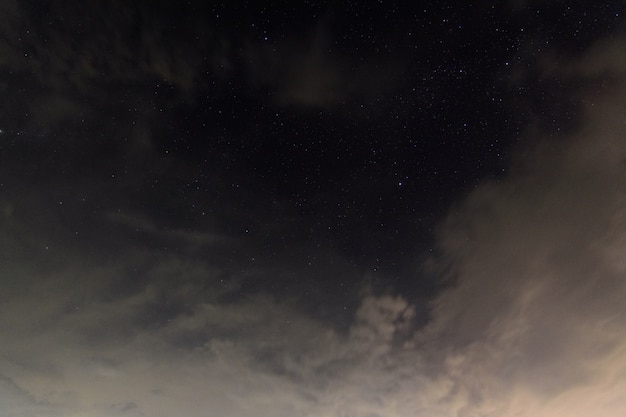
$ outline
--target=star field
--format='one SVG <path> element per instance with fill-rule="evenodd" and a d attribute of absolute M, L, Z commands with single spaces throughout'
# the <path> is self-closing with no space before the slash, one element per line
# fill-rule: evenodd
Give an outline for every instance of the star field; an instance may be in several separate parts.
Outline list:
<path fill-rule="evenodd" d="M 0 10 L 0 417 L 328 416 L 361 417 L 425 416 L 540 417 L 624 414 L 624 324 L 624 157 L 625 26 L 622 2 L 515 0 L 458 4 L 447 2 L 181 2 L 65 1 L 47 4 L 6 0 Z"/>

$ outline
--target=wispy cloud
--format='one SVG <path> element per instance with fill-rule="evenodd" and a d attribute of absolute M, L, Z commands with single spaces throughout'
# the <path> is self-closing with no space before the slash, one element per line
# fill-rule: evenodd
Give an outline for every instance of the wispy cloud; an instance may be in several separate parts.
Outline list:
<path fill-rule="evenodd" d="M 342 105 L 352 105 L 354 100 L 365 99 L 386 94 L 398 86 L 398 77 L 402 65 L 394 56 L 376 60 L 371 57 L 363 57 L 361 61 L 347 56 L 333 40 L 331 30 L 327 22 L 321 21 L 306 39 L 294 39 L 257 43 L 251 43 L 244 54 L 244 60 L 247 64 L 248 73 L 252 83 L 269 92 L 274 102 L 282 106 L 293 106 L 312 109 L 334 109 Z"/>

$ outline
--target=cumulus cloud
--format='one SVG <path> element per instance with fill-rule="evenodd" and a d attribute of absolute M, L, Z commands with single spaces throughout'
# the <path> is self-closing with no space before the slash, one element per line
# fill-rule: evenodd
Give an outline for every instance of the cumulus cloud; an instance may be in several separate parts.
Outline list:
<path fill-rule="evenodd" d="M 579 127 L 566 135 L 548 136 L 531 130 L 517 152 L 518 157 L 507 177 L 481 185 L 456 206 L 438 230 L 439 254 L 429 265 L 450 275 L 449 286 L 431 303 L 430 320 L 424 328 L 412 328 L 414 310 L 403 297 L 365 293 L 349 330 L 341 333 L 327 322 L 308 315 L 287 300 L 259 292 L 226 299 L 230 289 L 222 287 L 220 270 L 204 260 L 128 244 L 128 254 L 115 262 L 79 251 L 50 263 L 36 252 L 27 263 L 15 248 L 1 266 L 7 289 L 0 294 L 0 397 L 3 416 L 41 416 L 228 416 L 391 417 L 412 415 L 428 417 L 492 417 L 617 416 L 626 414 L 626 308 L 623 301 L 626 294 L 626 166 L 625 83 L 614 82 L 609 89 L 578 98 L 587 108 Z M 20 245 L 19 230 L 28 230 L 8 208 L 2 220 L 14 233 L 1 239 L 5 247 Z M 108 219 L 124 227 L 142 224 L 152 234 L 168 240 L 177 237 L 157 230 L 152 222 L 119 216 Z"/>

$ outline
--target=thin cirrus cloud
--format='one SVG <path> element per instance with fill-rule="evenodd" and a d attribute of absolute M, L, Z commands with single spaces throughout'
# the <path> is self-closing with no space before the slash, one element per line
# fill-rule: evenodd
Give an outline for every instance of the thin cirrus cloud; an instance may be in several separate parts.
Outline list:
<path fill-rule="evenodd" d="M 10 417 L 50 416 L 89 417 L 243 416 L 448 417 L 498 417 L 611 416 L 626 415 L 626 308 L 623 301 L 626 294 L 626 238 L 626 126 L 623 121 L 625 81 L 614 76 L 609 87 L 579 97 L 586 111 L 576 129 L 557 138 L 531 132 L 507 178 L 482 184 L 455 207 L 438 230 L 439 255 L 428 264 L 433 268 L 450 271 L 452 283 L 432 301 L 429 324 L 411 333 L 412 306 L 401 296 L 365 294 L 348 332 L 337 332 L 329 323 L 311 317 L 272 294 L 250 294 L 227 302 L 214 294 L 220 294 L 219 274 L 207 264 L 175 253 L 165 257 L 151 248 L 135 249 L 115 263 L 101 263 L 96 255 L 85 258 L 69 255 L 45 268 L 36 263 L 6 263 L 14 277 L 11 289 L 0 296 L 0 415 Z M 129 289 L 124 280 L 139 263 L 151 277 Z M 164 299 L 173 303 L 169 315 L 156 315 Z M 568 68 L 587 68 L 589 54 L 575 61 Z"/>

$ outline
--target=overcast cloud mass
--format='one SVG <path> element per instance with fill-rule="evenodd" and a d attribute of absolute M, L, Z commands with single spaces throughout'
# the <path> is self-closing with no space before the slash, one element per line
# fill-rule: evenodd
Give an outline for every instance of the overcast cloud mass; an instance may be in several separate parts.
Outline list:
<path fill-rule="evenodd" d="M 102 126 L 102 135 L 117 131 L 129 139 L 120 145 L 129 164 L 117 160 L 104 168 L 94 159 L 94 176 L 72 175 L 90 168 L 68 166 L 66 175 L 31 173 L 57 164 L 54 152 L 34 163 L 27 155 L 4 155 L 0 193 L 0 417 L 407 417 L 612 417 L 626 415 L 626 66 L 623 34 L 599 39 L 575 54 L 547 48 L 528 69 L 511 69 L 510 87 L 541 76 L 573 85 L 562 105 L 578 108 L 577 122 L 558 132 L 545 130 L 541 120 L 529 119 L 513 149 L 505 175 L 484 180 L 456 198 L 434 223 L 432 249 L 411 262 L 415 275 L 434 277 L 436 290 L 420 297 L 382 284 L 329 239 L 276 245 L 275 238 L 299 231 L 298 216 L 283 200 L 248 203 L 251 191 L 232 194 L 233 181 L 251 189 L 265 183 L 237 176 L 204 179 L 212 199 L 211 210 L 194 212 L 195 229 L 186 218 L 168 220 L 181 204 L 150 195 L 140 204 L 133 197 L 135 186 L 163 175 L 179 179 L 189 172 L 159 156 L 159 115 L 139 109 L 134 123 Z M 108 80 L 154 76 L 171 80 L 174 100 L 185 100 L 204 81 L 186 52 L 159 45 L 159 31 L 140 39 L 138 48 L 154 62 L 125 61 L 116 55 L 109 64 L 97 63 L 97 55 L 63 56 L 64 51 L 33 50 L 46 63 L 39 74 L 47 90 L 28 101 L 3 82 L 3 100 L 15 93 L 17 106 L 33 113 L 30 119 L 16 122 L 27 142 L 38 141 L 47 153 L 50 132 L 62 132 L 65 121 L 99 124 L 110 111 L 101 85 L 87 78 L 98 74 L 87 69 L 105 65 Z M 231 51 L 224 37 L 208 34 L 215 71 L 239 65 L 241 79 L 259 95 L 283 78 L 267 101 L 278 106 L 292 105 L 315 112 L 336 108 L 342 101 L 394 91 L 397 60 L 379 70 L 390 82 L 373 87 L 372 75 L 339 55 L 325 55 L 330 40 L 323 38 L 323 26 L 318 32 L 277 46 L 284 54 L 281 60 L 262 47 Z M 63 85 L 55 88 L 63 60 L 81 65 Z M 25 71 L 16 57 L 11 51 L 0 60 L 3 71 Z M 281 220 L 251 227 L 256 211 Z M 108 48 L 124 55 L 130 46 L 112 36 Z M 13 49 L 5 26 L 0 51 Z M 19 6 L 6 3 L 4 13 L 20 13 Z M 63 139 L 69 148 L 81 149 L 74 139 Z M 102 101 L 81 104 L 80 100 L 94 96 Z M 172 200 L 182 198 L 172 185 Z M 305 252 L 309 267 L 300 267 Z M 111 176 L 124 178 L 114 186 Z"/>

